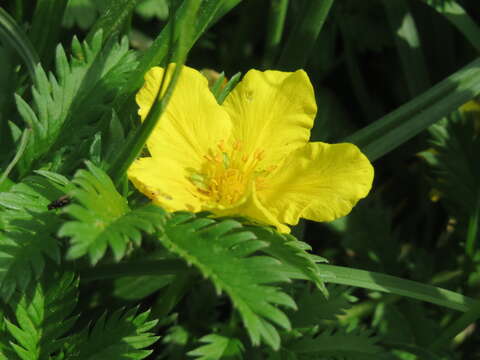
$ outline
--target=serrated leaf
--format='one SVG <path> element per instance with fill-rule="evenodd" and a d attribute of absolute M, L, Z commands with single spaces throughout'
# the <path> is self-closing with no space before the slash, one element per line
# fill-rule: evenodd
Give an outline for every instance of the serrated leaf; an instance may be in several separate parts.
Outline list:
<path fill-rule="evenodd" d="M 50 277 L 47 281 L 38 283 L 17 299 L 11 303 L 14 316 L 11 320 L 4 318 L 8 332 L 12 338 L 10 342 L 11 350 L 15 352 L 21 360 L 28 360 L 46 359 L 52 354 L 56 353 L 67 339 L 64 335 L 71 329 L 76 320 L 77 316 L 70 316 L 77 303 L 77 297 L 76 290 L 78 286 L 78 281 L 71 272 Z"/>
<path fill-rule="evenodd" d="M 165 211 L 153 205 L 147 205 L 131 211 L 125 199 L 117 191 L 111 180 L 105 172 L 91 163 L 87 162 L 88 171 L 82 169 L 77 172 L 72 182 L 76 187 L 69 194 L 74 199 L 74 203 L 66 207 L 64 211 L 74 219 L 63 224 L 59 231 L 59 236 L 66 236 L 71 237 L 71 245 L 67 254 L 68 258 L 75 259 L 88 254 L 92 264 L 97 263 L 104 255 L 108 247 L 112 249 L 114 257 L 117 261 L 124 257 L 128 247 L 132 242 L 139 246 L 141 240 L 142 232 L 151 233 L 162 228 L 167 216 Z"/>
<path fill-rule="evenodd" d="M 20 183 L 13 186 L 9 192 L 0 193 L 0 223 L 2 227 L 0 234 L 0 296 L 5 299 L 9 299 L 15 289 L 25 289 L 33 279 L 38 279 L 43 272 L 45 264 L 45 256 L 56 262 L 60 262 L 60 253 L 57 241 L 53 236 L 56 232 L 61 222 L 55 212 L 49 211 L 47 207 L 50 202 L 63 195 L 69 187 L 68 181 L 59 175 L 43 172 L 43 174 L 48 174 L 49 179 L 38 176 L 32 176 L 25 179 Z"/>
<path fill-rule="evenodd" d="M 128 40 L 124 37 L 120 43 L 114 37 L 102 47 L 102 33 L 98 31 L 91 41 L 80 43 L 75 37 L 72 43 L 72 56 L 68 58 L 61 44 L 57 47 L 55 59 L 56 70 L 55 74 L 45 72 L 40 64 L 35 69 L 35 85 L 32 89 L 33 105 L 29 105 L 22 97 L 16 96 L 17 108 L 24 121 L 32 128 L 33 132 L 28 146 L 19 164 L 19 168 L 22 174 L 32 169 L 36 163 L 52 162 L 62 148 L 70 147 L 72 162 L 78 162 L 78 152 L 82 150 L 84 158 L 87 154 L 90 146 L 78 146 L 85 142 L 89 142 L 96 131 L 95 127 L 90 125 L 107 111 L 114 98 L 121 90 L 126 81 L 125 76 L 136 67 L 135 54 L 128 49 Z"/>
<path fill-rule="evenodd" d="M 292 326 L 296 328 L 304 328 L 317 325 L 323 320 L 335 320 L 338 315 L 343 315 L 345 310 L 351 307 L 349 300 L 348 290 L 346 288 L 338 286 L 334 287 L 330 286 L 328 299 L 324 295 L 324 294 L 317 290 L 311 291 L 308 287 L 304 287 L 297 297 L 298 310 L 290 314 L 290 318 L 292 322 Z"/>
<path fill-rule="evenodd" d="M 278 288 L 273 286 L 273 283 L 289 281 L 280 262 L 269 256 L 254 256 L 253 252 L 267 245 L 256 238 L 253 233 L 242 228 L 240 223 L 232 220 L 217 221 L 206 218 L 196 218 L 188 214 L 178 214 L 169 221 L 160 240 L 168 249 L 182 257 L 188 263 L 198 268 L 205 277 L 210 279 L 218 292 L 225 292 L 239 312 L 253 344 L 258 345 L 262 340 L 273 348 L 278 349 L 280 345 L 280 338 L 276 329 L 272 323 L 285 329 L 290 329 L 290 322 L 286 316 L 276 305 L 280 305 L 292 308 L 296 308 L 294 301 L 285 293 Z"/>
<path fill-rule="evenodd" d="M 293 277 L 295 272 L 299 272 L 311 280 L 326 297 L 328 294 L 320 273 L 316 265 L 319 262 L 327 262 L 326 260 L 318 256 L 308 253 L 311 247 L 307 244 L 298 240 L 294 237 L 288 234 L 281 234 L 270 228 L 262 227 L 252 227 L 248 229 L 253 232 L 260 240 L 267 242 L 269 246 L 261 250 L 282 262 L 286 267 Z"/>
<path fill-rule="evenodd" d="M 475 122 L 467 116 L 456 114 L 448 120 L 444 119 L 430 128 L 432 151 L 421 153 L 427 161 L 431 166 L 434 177 L 433 181 L 435 188 L 440 191 L 442 199 L 453 213 L 461 219 L 468 218 L 480 205 L 480 169 L 477 158 L 480 151 L 480 137 L 475 129 Z"/>
<path fill-rule="evenodd" d="M 186 354 L 194 357 L 198 360 L 219 360 L 225 357 L 232 358 L 242 358 L 241 355 L 244 350 L 244 346 L 239 339 L 218 334 L 209 334 L 199 339 L 199 342 L 206 343 L 206 345 L 202 345 Z"/>
<path fill-rule="evenodd" d="M 69 359 L 76 360 L 98 360 L 113 359 L 124 360 L 131 359 L 138 360 L 146 358 L 153 351 L 144 349 L 157 341 L 159 337 L 155 336 L 149 331 L 156 325 L 157 320 L 147 320 L 149 316 L 149 311 L 144 312 L 136 315 L 137 309 L 134 308 L 127 311 L 121 309 L 108 316 L 104 314 L 98 319 L 90 331 L 87 329 L 77 338 L 73 353 Z"/>

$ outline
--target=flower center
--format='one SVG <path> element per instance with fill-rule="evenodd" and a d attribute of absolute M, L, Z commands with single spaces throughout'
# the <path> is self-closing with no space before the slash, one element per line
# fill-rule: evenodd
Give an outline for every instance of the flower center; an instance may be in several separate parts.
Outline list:
<path fill-rule="evenodd" d="M 216 148 L 209 150 L 208 154 L 204 155 L 204 163 L 200 172 L 191 172 L 189 179 L 195 186 L 197 190 L 197 196 L 210 203 L 225 206 L 230 206 L 241 200 L 247 193 L 252 185 L 258 189 L 264 188 L 266 176 L 276 167 L 274 165 L 267 168 L 262 164 L 265 154 L 265 150 L 258 150 L 249 155 L 245 153 L 241 142 L 236 141 L 228 147 L 223 140 L 218 143 Z"/>

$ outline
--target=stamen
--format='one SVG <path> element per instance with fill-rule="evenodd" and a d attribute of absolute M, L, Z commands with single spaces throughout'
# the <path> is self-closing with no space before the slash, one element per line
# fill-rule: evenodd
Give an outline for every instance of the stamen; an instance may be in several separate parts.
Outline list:
<path fill-rule="evenodd" d="M 265 158 L 265 151 L 260 149 L 248 154 L 242 151 L 243 143 L 237 140 L 227 143 L 223 140 L 219 140 L 216 147 L 211 148 L 203 157 L 205 161 L 200 172 L 194 170 L 188 178 L 197 190 L 197 196 L 203 201 L 230 206 L 236 203 L 244 196 L 253 182 L 258 189 L 262 189 L 267 187 L 267 183 L 266 179 L 269 174 L 276 166 L 270 166 L 266 168 L 260 165 Z"/>
<path fill-rule="evenodd" d="M 230 165 L 230 160 L 228 154 L 225 152 L 222 153 L 223 157 L 223 164 L 225 169 L 228 169 Z"/>
<path fill-rule="evenodd" d="M 256 159 L 260 161 L 264 159 L 265 155 L 265 151 L 263 150 L 258 150 L 260 151 L 256 151 L 255 156 Z"/>
<path fill-rule="evenodd" d="M 221 152 L 225 153 L 226 151 L 225 147 L 224 140 L 220 140 L 218 144 L 219 145 L 217 145 Z"/>

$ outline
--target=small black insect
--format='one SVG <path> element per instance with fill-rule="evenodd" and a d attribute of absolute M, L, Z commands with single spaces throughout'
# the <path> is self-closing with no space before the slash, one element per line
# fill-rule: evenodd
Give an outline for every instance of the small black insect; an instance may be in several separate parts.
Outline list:
<path fill-rule="evenodd" d="M 58 209 L 67 205 L 71 202 L 71 198 L 69 196 L 65 195 L 64 195 L 53 201 L 49 204 L 47 206 L 48 210 Z"/>

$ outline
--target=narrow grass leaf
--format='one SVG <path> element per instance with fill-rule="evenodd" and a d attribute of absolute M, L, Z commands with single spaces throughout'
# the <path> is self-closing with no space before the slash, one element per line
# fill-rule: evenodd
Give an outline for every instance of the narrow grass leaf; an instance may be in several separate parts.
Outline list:
<path fill-rule="evenodd" d="M 18 24 L 15 21 L 1 6 L 0 8 L 0 40 L 15 49 L 22 59 L 26 66 L 32 80 L 35 80 L 35 68 L 39 61 L 38 55 L 28 37 Z"/>
<path fill-rule="evenodd" d="M 423 0 L 425 3 L 433 8 L 442 15 L 449 21 L 459 30 L 478 52 L 480 52 L 480 28 L 476 22 L 470 16 L 460 4 L 457 0 Z"/>
<path fill-rule="evenodd" d="M 297 22 L 292 32 L 289 37 L 278 62 L 277 67 L 282 70 L 289 71 L 294 71 L 305 67 L 315 43 L 331 8 L 334 0 L 319 0 L 315 1 L 306 1 L 301 12 L 297 18 Z"/>
<path fill-rule="evenodd" d="M 480 57 L 445 79 L 414 99 L 366 127 L 347 137 L 343 141 L 353 143 L 360 147 L 370 160 L 374 161 L 402 144 L 457 108 L 480 93 Z"/>
<path fill-rule="evenodd" d="M 318 266 L 322 274 L 324 281 L 327 282 L 364 288 L 372 290 L 385 292 L 428 302 L 463 312 L 471 310 L 477 304 L 476 300 L 455 292 L 430 285 L 375 272 L 344 267 L 320 264 Z"/>

